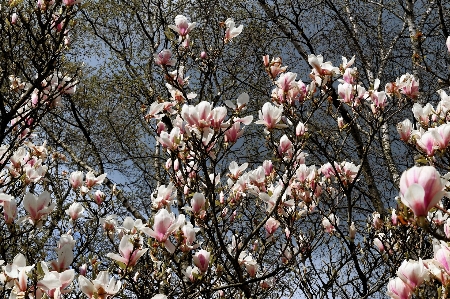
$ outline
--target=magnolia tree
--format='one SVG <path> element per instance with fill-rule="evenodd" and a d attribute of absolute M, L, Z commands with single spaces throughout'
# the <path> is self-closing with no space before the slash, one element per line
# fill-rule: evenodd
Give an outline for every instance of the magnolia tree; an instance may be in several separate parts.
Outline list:
<path fill-rule="evenodd" d="M 179 14 L 167 28 L 174 37 L 153 58 L 167 89 L 148 107 L 142 107 L 142 118 L 151 130 L 151 146 L 159 150 L 156 165 L 161 167 L 156 189 L 146 201 L 151 216 L 145 217 L 106 176 L 103 168 L 98 172 L 89 166 L 90 158 L 80 157 L 54 133 L 43 117 L 49 113 L 60 113 L 58 106 L 77 105 L 70 97 L 75 93 L 77 83 L 65 68 L 72 70 L 62 59 L 69 42 L 71 19 L 80 8 L 79 1 L 13 1 L 1 11 L 2 29 L 8 33 L 9 43 L 3 47 L 2 107 L 0 200 L 3 211 L 0 249 L 3 266 L 0 278 L 3 295 L 12 298 L 265 298 L 286 296 L 368 298 L 387 296 L 394 298 L 448 297 L 450 266 L 450 223 L 447 197 L 449 128 L 447 112 L 450 108 L 450 97 L 441 89 L 436 105 L 418 103 L 421 86 L 413 74 L 403 74 L 393 83 L 378 77 L 366 88 L 361 82 L 353 59 L 344 58 L 338 65 L 325 61 L 322 55 L 309 54 L 310 73 L 299 75 L 288 70 L 279 57 L 263 56 L 259 63 L 274 86 L 256 115 L 249 113 L 253 101 L 246 92 L 235 98 L 209 96 L 204 92 L 201 78 L 208 77 L 227 48 L 238 47 L 244 26 L 229 18 L 220 23 L 218 48 L 193 49 L 195 30 L 200 25 Z M 373 154 L 369 149 L 376 139 L 388 133 L 400 135 L 402 150 L 414 153 L 414 166 L 405 164 L 402 175 L 391 174 L 399 196 L 383 203 L 370 178 L 374 176 Z M 260 144 L 261 162 L 245 162 L 245 151 L 239 152 L 248 141 Z M 395 119 L 411 108 L 412 116 L 397 124 Z M 47 146 L 42 136 L 50 137 L 55 148 Z M 30 57 L 30 62 L 22 62 L 21 57 Z M 75 111 L 76 122 L 83 122 Z M 85 170 L 71 169 L 76 164 Z M 67 154 L 56 151 L 57 146 Z"/>

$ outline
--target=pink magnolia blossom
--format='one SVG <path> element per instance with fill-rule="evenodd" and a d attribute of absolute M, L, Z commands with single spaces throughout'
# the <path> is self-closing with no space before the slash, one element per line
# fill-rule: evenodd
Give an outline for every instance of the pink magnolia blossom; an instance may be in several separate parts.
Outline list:
<path fill-rule="evenodd" d="M 28 278 L 27 273 L 31 271 L 34 267 L 34 265 L 26 266 L 26 259 L 23 254 L 19 253 L 14 258 L 12 264 L 9 264 L 4 267 L 4 274 L 9 278 L 14 279 L 14 286 L 11 294 L 17 295 L 17 297 L 24 296 L 28 288 Z"/>
<path fill-rule="evenodd" d="M 338 117 L 337 120 L 338 127 L 341 131 L 344 127 L 345 125 L 343 118 L 344 117 Z"/>
<path fill-rule="evenodd" d="M 105 200 L 106 196 L 102 191 L 98 190 L 94 193 L 94 200 L 96 204 L 97 202 L 97 205 L 99 205 Z"/>
<path fill-rule="evenodd" d="M 50 203 L 51 199 L 49 191 L 44 191 L 38 197 L 31 193 L 27 193 L 23 200 L 23 204 L 25 209 L 29 215 L 28 217 L 33 224 L 37 223 L 39 221 L 44 217 L 48 215 L 55 207 L 55 203 Z"/>
<path fill-rule="evenodd" d="M 353 68 L 347 68 L 344 73 L 343 76 L 343 81 L 347 83 L 352 85 L 357 84 L 356 78 L 357 70 Z"/>
<path fill-rule="evenodd" d="M 421 138 L 417 140 L 417 146 L 422 150 L 430 157 L 434 155 L 435 151 L 435 150 L 439 149 L 438 143 L 435 138 L 434 133 L 433 135 L 431 131 L 427 131 L 419 137 Z"/>
<path fill-rule="evenodd" d="M 277 230 L 280 225 L 280 222 L 274 218 L 272 217 L 270 217 L 266 222 L 264 226 L 265 229 L 268 234 L 271 235 Z"/>
<path fill-rule="evenodd" d="M 69 182 L 74 190 L 80 187 L 84 184 L 84 180 L 83 179 L 84 175 L 82 171 L 74 171 L 76 172 L 72 172 L 69 179 Z"/>
<path fill-rule="evenodd" d="M 209 102 L 203 101 L 196 106 L 188 105 L 183 105 L 181 114 L 183 118 L 189 125 L 193 127 L 197 127 L 198 129 L 202 129 L 210 126 L 212 117 L 211 112 L 213 110 L 212 106 Z"/>
<path fill-rule="evenodd" d="M 408 73 L 404 75 L 403 75 L 398 79 L 397 80 L 396 84 L 399 88 L 401 93 L 409 97 L 414 99 L 415 98 L 419 95 L 419 81 L 415 79 L 413 75 L 412 75 Z"/>
<path fill-rule="evenodd" d="M 397 130 L 400 136 L 400 139 L 406 142 L 408 141 L 411 135 L 412 129 L 412 124 L 410 120 L 409 119 L 405 119 L 404 121 L 397 124 Z"/>
<path fill-rule="evenodd" d="M 193 261 L 194 263 L 202 273 L 205 273 L 207 270 L 209 265 L 210 259 L 210 252 L 207 251 L 202 249 L 197 252 L 196 253 L 193 257 Z"/>
<path fill-rule="evenodd" d="M 81 217 L 85 209 L 84 208 L 81 204 L 77 202 L 73 202 L 67 210 L 65 210 L 66 214 L 74 221 Z"/>
<path fill-rule="evenodd" d="M 293 145 L 292 143 L 287 136 L 288 135 L 284 135 L 280 138 L 280 142 L 278 147 L 278 151 L 280 155 L 282 155 L 286 153 L 290 158 L 292 155 L 292 151 Z"/>
<path fill-rule="evenodd" d="M 256 277 L 257 272 L 258 270 L 258 266 L 257 261 L 252 259 L 252 260 L 247 261 L 244 263 L 246 270 L 250 277 Z"/>
<path fill-rule="evenodd" d="M 423 107 L 418 103 L 414 103 L 412 110 L 415 118 L 422 124 L 425 126 L 428 126 L 429 124 L 429 120 L 430 116 L 433 112 L 433 108 L 430 103 L 428 103 Z"/>
<path fill-rule="evenodd" d="M 171 181 L 167 187 L 164 185 L 159 186 L 157 192 L 153 192 L 151 196 L 153 206 L 158 209 L 163 207 L 166 206 L 170 206 L 175 198 L 177 194 L 177 191 L 175 187 Z"/>
<path fill-rule="evenodd" d="M 266 212 L 270 212 L 274 209 L 276 202 L 281 195 L 281 202 L 280 202 L 278 207 L 281 212 L 284 207 L 290 207 L 295 206 L 295 202 L 292 198 L 291 200 L 286 200 L 286 194 L 281 194 L 283 188 L 284 187 L 280 184 L 273 188 L 269 188 L 269 194 L 271 190 L 271 196 L 267 193 L 259 193 L 259 195 L 260 199 L 261 199 L 267 203 L 267 207 Z"/>
<path fill-rule="evenodd" d="M 229 18 L 225 21 L 226 29 L 224 40 L 225 42 L 229 42 L 232 39 L 237 36 L 241 33 L 243 29 L 243 25 L 241 25 L 237 27 L 235 27 L 235 23 L 234 20 L 235 19 Z"/>
<path fill-rule="evenodd" d="M 11 16 L 11 24 L 13 24 L 13 25 L 17 23 L 18 16 L 17 13 L 13 13 Z"/>
<path fill-rule="evenodd" d="M 343 84 L 339 84 L 338 87 L 339 100 L 343 102 L 343 103 L 352 104 L 354 96 L 354 91 L 353 86 L 352 84 L 344 83 Z"/>
<path fill-rule="evenodd" d="M 175 18 L 175 25 L 169 25 L 168 27 L 172 29 L 180 35 L 180 37 L 185 38 L 196 25 L 196 22 L 190 23 L 188 21 L 186 17 L 182 15 L 177 15 Z"/>
<path fill-rule="evenodd" d="M 450 52 L 450 36 L 448 36 L 446 41 L 446 45 L 449 52 Z"/>
<path fill-rule="evenodd" d="M 166 209 L 162 208 L 157 213 L 154 218 L 154 224 L 153 229 L 146 227 L 142 229 L 144 233 L 160 242 L 164 243 L 167 250 L 171 253 L 175 252 L 175 247 L 168 238 L 171 234 L 181 226 L 184 222 L 185 216 L 181 214 L 176 219 L 174 213 L 169 213 Z"/>
<path fill-rule="evenodd" d="M 323 165 L 319 170 L 325 178 L 330 178 L 335 176 L 335 171 L 331 163 L 327 163 Z"/>
<path fill-rule="evenodd" d="M 56 271 L 61 272 L 69 268 L 73 261 L 74 257 L 72 244 L 68 243 L 67 243 L 58 248 L 57 249 L 57 259 L 50 262 L 51 265 L 53 270 Z"/>
<path fill-rule="evenodd" d="M 241 175 L 246 168 L 247 170 L 248 164 L 249 163 L 243 163 L 243 164 L 239 166 L 235 161 L 232 161 L 229 166 L 230 173 L 229 175 L 233 180 L 237 180 Z"/>
<path fill-rule="evenodd" d="M 78 278 L 78 283 L 81 291 L 90 299 L 97 298 L 102 299 L 106 299 L 110 297 L 115 295 L 120 290 L 121 286 L 121 282 L 113 277 L 109 278 L 109 273 L 106 271 L 101 271 L 95 280 L 91 281 L 84 276 L 80 275 Z"/>
<path fill-rule="evenodd" d="M 118 224 L 116 218 L 117 220 L 117 215 L 109 215 L 104 218 L 101 218 L 100 221 L 104 229 L 107 233 L 114 233 Z"/>
<path fill-rule="evenodd" d="M 49 271 L 47 264 L 45 262 L 41 262 L 41 267 L 45 275 L 39 282 L 38 280 L 37 286 L 46 292 L 49 298 L 61 298 L 61 294 L 66 293 L 71 291 L 71 288 L 67 289 L 71 284 L 74 278 L 75 274 L 74 269 L 66 270 L 60 273 L 56 271 Z"/>
<path fill-rule="evenodd" d="M 396 213 L 396 209 L 392 209 L 391 217 L 391 221 L 394 226 L 396 226 L 398 222 L 398 217 Z"/>
<path fill-rule="evenodd" d="M 14 278 L 18 278 L 20 274 L 21 271 L 29 272 L 30 271 L 34 268 L 34 265 L 28 266 L 26 266 L 27 263 L 26 258 L 21 252 L 14 257 L 13 262 L 12 264 L 9 264 L 4 267 L 4 273 L 7 277 Z"/>
<path fill-rule="evenodd" d="M 436 263 L 438 265 L 448 273 L 446 274 L 450 274 L 450 250 L 447 246 L 443 245 L 445 246 L 440 246 L 440 248 L 436 251 L 434 256 L 434 260 Z"/>
<path fill-rule="evenodd" d="M 4 204 L 5 202 L 9 202 L 14 199 L 14 197 L 9 195 L 5 193 L 0 192 L 0 205 Z"/>
<path fill-rule="evenodd" d="M 398 277 L 389 281 L 387 294 L 393 299 L 407 299 L 411 298 L 412 294 L 412 290 L 411 289 L 403 280 Z"/>
<path fill-rule="evenodd" d="M 308 130 L 306 126 L 303 124 L 305 123 L 299 122 L 296 127 L 296 136 L 303 136 Z"/>
<path fill-rule="evenodd" d="M 182 64 L 178 69 L 168 73 L 169 77 L 168 79 L 172 81 L 171 83 L 175 85 L 182 86 L 187 85 L 189 77 L 184 77 L 184 67 Z M 166 84 L 166 88 L 167 87 L 171 84 Z M 169 88 L 168 88 L 169 90 L 171 89 Z M 189 94 L 188 97 L 189 99 Z"/>
<path fill-rule="evenodd" d="M 403 261 L 397 272 L 397 276 L 401 279 L 412 289 L 414 289 L 422 284 L 426 280 L 428 279 L 428 272 L 423 263 L 421 259 L 418 261 L 411 260 L 407 261 Z"/>
<path fill-rule="evenodd" d="M 384 234 L 379 232 L 378 237 L 374 238 L 374 240 L 373 242 L 375 246 L 376 246 L 380 253 L 383 253 L 385 250 L 384 244 L 383 244 L 382 240 L 384 236 Z"/>
<path fill-rule="evenodd" d="M 448 218 L 444 224 L 444 231 L 446 238 L 450 239 L 450 218 Z"/>
<path fill-rule="evenodd" d="M 356 166 L 354 163 L 345 161 L 340 164 L 336 162 L 334 162 L 334 166 L 343 184 L 345 184 L 352 183 L 356 177 L 358 173 L 361 166 L 361 165 Z"/>
<path fill-rule="evenodd" d="M 331 214 L 327 217 L 324 217 L 322 221 L 322 224 L 326 232 L 332 234 L 335 230 L 335 226 L 338 226 L 339 224 L 339 218 L 333 214 Z"/>
<path fill-rule="evenodd" d="M 87 264 L 85 263 L 79 267 L 79 275 L 86 276 L 87 272 Z"/>
<path fill-rule="evenodd" d="M 132 267 L 136 265 L 137 261 L 141 256 L 147 252 L 148 248 L 141 249 L 142 245 L 142 237 L 135 237 L 131 235 L 124 235 L 121 240 L 119 247 L 119 251 L 120 255 L 113 253 L 108 253 L 106 256 L 114 260 L 118 263 L 120 267 L 124 269 L 128 267 Z"/>
<path fill-rule="evenodd" d="M 240 123 L 235 123 L 225 130 L 225 141 L 227 142 L 234 143 L 243 135 L 244 131 L 244 129 L 241 130 L 241 126 Z"/>
<path fill-rule="evenodd" d="M 145 117 L 146 120 L 148 120 L 152 118 L 159 119 L 161 118 L 161 114 L 159 114 L 163 111 L 164 107 L 164 103 L 153 102 L 150 106 L 147 114 Z"/>
<path fill-rule="evenodd" d="M 273 164 L 271 160 L 265 160 L 263 163 L 262 167 L 263 167 L 265 175 L 267 176 L 271 175 L 271 174 L 273 170 Z"/>
<path fill-rule="evenodd" d="M 272 58 L 272 60 L 269 64 L 269 55 L 265 55 L 264 57 L 263 55 L 263 62 L 266 69 L 266 70 L 272 79 L 275 79 L 276 76 L 281 73 L 285 72 L 287 68 L 287 66 L 281 67 L 282 63 L 282 59 L 280 57 Z"/>
<path fill-rule="evenodd" d="M 211 112 L 211 127 L 217 130 L 221 128 L 224 120 L 227 114 L 227 109 L 224 107 L 215 107 Z"/>
<path fill-rule="evenodd" d="M 186 269 L 185 275 L 189 280 L 189 281 L 193 282 L 197 281 L 197 280 L 201 274 L 201 273 L 198 267 L 194 267 L 188 266 Z M 165 296 L 163 297 L 161 297 L 161 299 L 166 299 L 167 297 Z M 160 297 L 156 297 L 156 296 L 151 299 L 158 298 Z"/>
<path fill-rule="evenodd" d="M 283 109 L 280 105 L 280 107 L 272 105 L 270 102 L 266 102 L 259 113 L 259 120 L 254 123 L 257 124 L 263 124 L 268 128 L 266 129 L 283 128 L 289 127 L 285 124 L 279 124 L 279 121 L 280 123 L 282 117 Z"/>
<path fill-rule="evenodd" d="M 166 48 L 159 53 L 154 55 L 155 62 L 157 65 L 164 66 L 175 66 L 176 64 L 176 60 L 174 59 L 172 59 L 172 52 Z"/>
<path fill-rule="evenodd" d="M 372 111 L 374 114 L 381 110 L 385 110 L 384 109 L 387 103 L 386 100 L 387 100 L 386 93 L 383 91 L 377 92 L 379 91 L 373 91 L 370 98 L 372 101 L 372 106 L 371 104 L 372 110 Z"/>
<path fill-rule="evenodd" d="M 196 233 L 201 229 L 197 228 L 194 228 L 194 227 L 190 222 L 186 224 L 181 228 L 184 238 L 184 243 L 181 249 L 185 252 L 196 248 L 200 245 L 198 244 L 193 245 L 196 240 Z"/>
<path fill-rule="evenodd" d="M 343 60 L 342 67 L 345 70 L 354 64 L 355 60 L 355 56 L 351 56 L 353 57 L 349 60 L 347 60 L 347 58 L 343 56 L 342 57 L 342 62 Z"/>
<path fill-rule="evenodd" d="M 29 159 L 29 154 L 26 150 L 25 148 L 21 147 L 20 148 L 16 150 L 12 156 L 11 155 L 10 161 L 15 168 L 21 168 L 21 166 L 25 164 Z"/>
<path fill-rule="evenodd" d="M 134 220 L 132 217 L 127 217 L 123 220 L 122 227 L 120 227 L 120 229 L 121 234 L 120 237 L 123 237 L 124 234 L 129 234 L 127 233 L 135 234 L 143 228 L 145 227 L 145 225 L 142 221 L 141 219 Z M 133 240 L 136 242 L 140 240 L 138 239 Z"/>
<path fill-rule="evenodd" d="M 9 224 L 13 223 L 14 220 L 17 216 L 17 204 L 14 198 L 13 200 L 3 202 L 3 207 L 5 223 Z"/>
<path fill-rule="evenodd" d="M 280 75 L 279 79 L 276 82 L 277 86 L 284 92 L 286 93 L 291 89 L 296 86 L 296 84 L 295 80 L 297 75 L 296 73 L 288 72 Z"/>
<path fill-rule="evenodd" d="M 443 225 L 448 218 L 448 214 L 444 213 L 440 210 L 439 210 L 432 212 L 430 211 L 428 214 L 428 220 L 431 221 L 437 225 Z"/>
<path fill-rule="evenodd" d="M 86 187 L 91 188 L 96 185 L 101 185 L 106 177 L 107 175 L 106 173 L 98 176 L 96 177 L 94 173 L 95 172 L 89 171 L 86 175 L 86 182 L 85 180 Z"/>
<path fill-rule="evenodd" d="M 440 175 L 434 167 L 430 166 L 417 167 L 416 166 L 402 173 L 400 181 L 400 196 L 403 203 L 411 209 L 417 217 L 422 216 L 427 216 L 429 210 L 436 205 L 445 194 L 444 189 L 445 186 L 441 179 Z"/>
<path fill-rule="evenodd" d="M 199 213 L 205 209 L 205 205 L 206 201 L 205 197 L 202 193 L 196 192 L 191 199 L 191 211 L 195 213 L 195 214 Z"/>
<path fill-rule="evenodd" d="M 431 128 L 428 130 L 433 136 L 435 140 L 435 142 L 439 149 L 443 150 L 446 149 L 450 141 L 450 125 L 449 123 L 445 123 L 435 128 Z"/>
<path fill-rule="evenodd" d="M 170 151 L 173 151 L 183 147 L 184 145 L 183 136 L 179 127 L 175 127 L 171 130 L 170 134 L 164 131 L 161 132 L 159 137 L 157 137 L 158 142 L 160 142 L 163 147 Z"/>
<path fill-rule="evenodd" d="M 331 62 L 323 62 L 323 57 L 322 55 L 318 55 L 310 54 L 308 57 L 308 63 L 313 67 L 315 72 L 319 75 L 331 75 L 334 73 L 339 73 L 339 68 L 333 66 Z"/>
<path fill-rule="evenodd" d="M 247 105 L 249 101 L 249 96 L 247 93 L 243 93 L 239 95 L 237 100 L 236 101 L 237 106 L 232 102 L 230 100 L 226 100 L 225 103 L 225 105 L 231 109 L 238 111 L 240 111 L 245 110 Z"/>

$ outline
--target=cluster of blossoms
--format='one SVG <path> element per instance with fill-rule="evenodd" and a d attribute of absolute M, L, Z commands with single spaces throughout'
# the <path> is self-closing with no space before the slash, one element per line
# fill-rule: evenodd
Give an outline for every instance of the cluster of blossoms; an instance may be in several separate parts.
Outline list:
<path fill-rule="evenodd" d="M 432 158 L 437 154 L 442 154 L 446 152 L 450 139 L 450 124 L 448 123 L 450 119 L 448 112 L 450 108 L 450 98 L 444 90 L 438 90 L 440 101 L 435 108 L 428 102 L 424 107 L 418 103 L 415 103 L 412 109 L 416 122 L 415 128 L 409 119 L 406 119 L 397 125 L 397 129 L 401 139 L 409 144 L 414 145 L 419 151 L 427 156 L 427 157 Z"/>
<path fill-rule="evenodd" d="M 41 230 L 54 210 L 56 205 L 47 186 L 47 173 L 52 162 L 56 160 L 65 160 L 64 155 L 50 152 L 45 141 L 39 146 L 34 141 L 32 131 L 37 110 L 44 105 L 49 109 L 60 105 L 62 96 L 66 94 L 73 94 L 76 89 L 76 82 L 71 78 L 60 73 L 55 73 L 40 82 L 41 88 L 34 88 L 33 84 L 22 82 L 20 78 L 10 75 L 10 90 L 18 99 L 18 104 L 22 103 L 9 124 L 12 133 L 17 135 L 16 141 L 18 146 L 4 145 L 0 146 L 0 164 L 2 168 L 0 172 L 0 203 L 3 207 L 4 221 L 9 227 L 14 228 L 13 232 L 19 235 Z M 0 275 L 0 283 L 3 290 L 10 290 L 10 298 L 22 298 L 33 293 L 36 298 L 41 298 L 45 295 L 49 298 L 61 298 L 61 294 L 70 292 L 75 273 L 74 269 L 69 269 L 74 259 L 73 250 L 76 243 L 70 231 L 66 234 L 62 234 L 56 248 L 56 259 L 48 262 L 42 261 L 29 266 L 23 253 L 16 254 L 12 262 L 3 266 Z M 73 211 L 78 209 L 71 206 L 66 212 L 73 218 Z"/>
<path fill-rule="evenodd" d="M 448 246 L 447 242 L 435 240 L 433 248 L 434 250 L 434 257 L 426 260 L 419 259 L 418 261 L 412 260 L 404 261 L 397 271 L 397 277 L 391 279 L 388 285 L 388 290 L 387 294 L 392 298 L 399 299 L 407 299 L 411 298 L 415 292 L 423 283 L 431 280 L 435 280 L 442 284 L 444 289 L 443 294 L 447 294 L 445 288 L 450 281 L 450 249 Z"/>
<path fill-rule="evenodd" d="M 449 173 L 442 177 L 434 166 L 416 166 L 405 171 L 400 178 L 399 211 L 392 210 L 391 224 L 395 226 L 404 225 L 419 226 L 428 229 L 432 227 L 444 233 L 440 241 L 433 239 L 434 258 L 424 260 L 404 260 L 397 272 L 397 277 L 390 280 L 387 293 L 392 298 L 408 299 L 417 293 L 418 288 L 427 281 L 434 281 L 442 285 L 442 294 L 443 298 L 447 296 L 448 279 L 450 272 L 449 266 L 450 250 L 447 242 L 450 238 L 450 224 L 448 213 L 442 201 L 443 197 L 449 197 L 448 190 L 448 183 Z M 396 126 L 401 140 L 413 146 L 427 158 L 423 161 L 428 161 L 433 165 L 441 155 L 445 154 L 450 140 L 450 131 L 448 113 L 450 106 L 450 98 L 444 90 L 438 90 L 440 101 L 435 108 L 429 103 L 423 106 L 418 103 L 414 103 L 412 110 L 415 120 L 413 124 L 408 118 Z M 404 95 L 409 98 L 416 99 L 419 94 L 419 83 L 411 74 L 405 74 L 392 83 L 386 84 L 385 93 L 390 96 L 400 97 Z M 381 236 L 374 242 L 380 251 L 384 251 L 385 247 Z M 383 221 L 374 216 L 374 226 L 377 230 L 383 226 Z M 450 41 L 450 36 L 447 40 L 447 46 Z"/>
<path fill-rule="evenodd" d="M 33 112 L 38 107 L 40 107 L 44 104 L 52 108 L 57 106 L 61 106 L 61 99 L 63 95 L 68 94 L 68 95 L 73 94 L 76 90 L 76 82 L 71 77 L 65 76 L 62 73 L 58 72 L 39 82 L 35 82 L 35 84 L 39 84 L 42 88 L 34 88 L 33 84 L 22 81 L 19 77 L 12 75 L 9 76 L 10 86 L 10 90 L 14 92 L 17 96 L 19 103 L 23 103 L 17 110 L 10 124 L 14 132 L 20 132 L 20 138 L 23 139 L 29 135 L 34 124 Z M 37 74 L 34 78 L 37 79 Z"/>

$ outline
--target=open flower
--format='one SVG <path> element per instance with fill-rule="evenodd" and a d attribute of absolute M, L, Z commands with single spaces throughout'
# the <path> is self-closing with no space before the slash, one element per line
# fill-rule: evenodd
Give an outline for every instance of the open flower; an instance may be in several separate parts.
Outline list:
<path fill-rule="evenodd" d="M 423 263 L 421 259 L 418 261 L 411 260 L 407 261 L 403 261 L 397 272 L 397 276 L 401 279 L 412 289 L 414 289 L 422 284 L 424 280 L 428 280 L 428 272 Z"/>
<path fill-rule="evenodd" d="M 444 195 L 444 185 L 439 174 L 435 168 L 431 166 L 424 166 L 422 167 L 414 167 L 404 172 L 401 177 L 400 182 L 400 193 L 401 201 L 413 211 L 416 216 L 427 216 L 429 210 L 437 204 Z"/>
<path fill-rule="evenodd" d="M 186 17 L 182 15 L 177 15 L 175 18 L 175 25 L 169 25 L 169 27 L 179 34 L 181 38 L 183 38 L 187 36 L 190 32 L 196 25 L 196 22 L 190 23 L 188 21 Z"/>
<path fill-rule="evenodd" d="M 241 25 L 237 27 L 235 27 L 235 24 L 234 19 L 230 18 L 229 18 L 225 21 L 226 29 L 224 41 L 227 42 L 231 40 L 233 38 L 237 36 L 241 33 L 243 29 L 243 25 Z"/>
<path fill-rule="evenodd" d="M 84 182 L 83 180 L 83 176 L 84 176 L 82 171 L 74 171 L 76 172 L 72 172 L 69 179 L 69 183 L 70 183 L 73 189 L 76 189 L 82 186 Z"/>
<path fill-rule="evenodd" d="M 164 66 L 175 66 L 176 64 L 176 59 L 172 59 L 172 53 L 171 51 L 167 49 L 163 49 L 159 54 L 155 54 L 154 56 L 155 62 L 157 65 Z M 155 102 L 151 105 L 153 105 L 157 102 Z"/>
<path fill-rule="evenodd" d="M 107 271 L 101 271 L 95 280 L 91 281 L 85 277 L 80 275 L 78 278 L 78 282 L 81 290 L 89 299 L 95 298 L 108 298 L 116 294 L 120 290 L 121 286 L 121 282 L 112 277 L 113 278 L 109 279 L 109 275 Z"/>
<path fill-rule="evenodd" d="M 285 128 L 288 126 L 285 124 L 278 124 L 281 120 L 283 111 L 282 107 L 275 106 L 270 103 L 271 102 L 266 102 L 259 113 L 259 120 L 254 123 L 257 124 L 263 124 L 268 128 L 266 129 L 281 128 Z"/>
<path fill-rule="evenodd" d="M 25 210 L 27 211 L 29 215 L 28 217 L 33 224 L 37 223 L 41 219 L 49 214 L 55 207 L 55 203 L 50 203 L 51 199 L 49 191 L 44 191 L 38 197 L 31 193 L 28 193 L 25 197 L 23 202 Z"/>
<path fill-rule="evenodd" d="M 94 173 L 91 171 L 89 171 L 86 175 L 86 181 L 85 183 L 88 188 L 90 188 L 96 185 L 101 185 L 106 177 L 107 175 L 106 173 L 98 176 L 97 178 Z"/>
<path fill-rule="evenodd" d="M 332 234 L 335 230 L 335 226 L 339 225 L 339 218 L 333 214 L 331 214 L 327 217 L 324 217 L 322 221 L 322 224 L 326 232 Z"/>
<path fill-rule="evenodd" d="M 153 229 L 146 227 L 141 229 L 144 233 L 160 242 L 164 243 L 167 250 L 172 254 L 175 250 L 175 246 L 168 240 L 169 236 L 183 224 L 185 219 L 184 215 L 180 214 L 176 220 L 174 213 L 170 213 L 164 208 L 158 211 L 154 218 L 154 224 Z"/>
<path fill-rule="evenodd" d="M 80 203 L 74 202 L 73 202 L 67 210 L 65 210 L 66 213 L 69 217 L 70 215 L 71 220 L 74 221 L 81 217 L 85 209 L 84 208 Z"/>
<path fill-rule="evenodd" d="M 138 259 L 144 254 L 145 254 L 148 249 L 149 248 L 141 249 L 142 245 L 142 238 L 137 237 L 137 240 L 134 236 L 128 235 L 124 235 L 121 240 L 119 248 L 120 255 L 113 253 L 108 253 L 106 256 L 114 260 L 118 263 L 120 267 L 124 269 L 127 267 L 132 267 L 136 264 Z"/>

